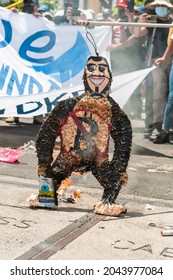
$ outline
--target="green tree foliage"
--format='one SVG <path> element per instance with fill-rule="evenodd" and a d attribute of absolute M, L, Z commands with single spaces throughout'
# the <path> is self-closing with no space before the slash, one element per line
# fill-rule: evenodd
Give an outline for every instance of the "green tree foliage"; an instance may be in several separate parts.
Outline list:
<path fill-rule="evenodd" d="M 51 10 L 57 10 L 58 9 L 59 1 L 60 0 L 39 0 L 40 6 L 45 5 L 49 6 Z"/>

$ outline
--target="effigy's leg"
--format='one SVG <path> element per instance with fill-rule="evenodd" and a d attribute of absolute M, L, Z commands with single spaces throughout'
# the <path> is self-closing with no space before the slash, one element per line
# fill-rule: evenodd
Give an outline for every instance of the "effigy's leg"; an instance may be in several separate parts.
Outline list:
<path fill-rule="evenodd" d="M 101 201 L 102 199 L 103 204 L 109 203 L 110 204 L 114 204 L 117 197 L 122 186 L 122 183 L 118 180 L 114 182 L 114 186 L 110 188 L 105 188 L 103 193 L 102 197 Z"/>
<path fill-rule="evenodd" d="M 58 204 L 57 192 L 63 180 L 64 180 L 71 176 L 72 170 L 72 164 L 70 158 L 63 157 L 59 156 L 61 157 L 57 157 L 57 158 L 54 162 L 52 166 L 53 173 L 54 191 L 54 195 L 55 205 L 59 205 Z"/>
<path fill-rule="evenodd" d="M 112 216 L 118 216 L 122 213 L 126 212 L 126 209 L 121 205 L 116 204 L 115 201 L 120 191 L 122 186 L 124 183 L 124 178 L 121 177 L 123 176 L 118 175 L 112 167 L 112 165 L 107 162 L 105 162 L 107 163 L 102 165 L 98 167 L 97 167 L 93 170 L 92 171 L 93 174 L 104 189 L 104 190 L 101 201 L 96 204 L 94 209 L 95 213 Z"/>

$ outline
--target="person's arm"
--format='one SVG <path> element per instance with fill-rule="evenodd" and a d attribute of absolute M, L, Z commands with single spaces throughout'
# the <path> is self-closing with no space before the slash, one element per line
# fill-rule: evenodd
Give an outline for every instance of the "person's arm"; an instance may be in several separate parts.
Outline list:
<path fill-rule="evenodd" d="M 15 7 L 13 7 L 9 10 L 15 13 L 18 13 L 20 11 Z"/>
<path fill-rule="evenodd" d="M 139 39 L 137 38 L 133 35 L 131 35 L 128 39 L 122 42 L 109 45 L 108 44 L 107 50 L 112 51 L 119 50 L 119 49 L 123 50 L 122 49 L 130 47 L 134 45 L 134 43 Z"/>
<path fill-rule="evenodd" d="M 14 13 L 19 13 L 20 11 L 15 7 L 11 8 L 10 11 L 12 11 Z M 41 14 L 37 12 L 33 12 L 33 14 L 32 15 L 38 18 L 38 17 L 42 17 L 42 14 Z"/>
<path fill-rule="evenodd" d="M 138 26 L 134 26 L 133 33 L 136 38 L 144 37 L 145 36 L 149 33 L 148 32 L 147 28 Z M 149 18 L 148 17 L 150 16 L 146 13 L 142 14 L 139 18 L 138 23 L 145 23 L 149 22 Z"/>
<path fill-rule="evenodd" d="M 39 12 L 34 12 L 33 15 L 34 16 L 37 18 L 40 17 L 42 17 L 42 14 L 38 13 Z"/>
<path fill-rule="evenodd" d="M 161 64 L 162 64 L 168 60 L 171 55 L 172 53 L 173 55 L 173 36 L 172 34 L 170 44 L 168 45 L 162 57 L 157 59 L 156 59 L 155 63 L 157 66 Z"/>
<path fill-rule="evenodd" d="M 60 25 L 62 23 L 69 23 L 69 19 L 68 21 L 65 15 L 60 16 L 62 15 L 58 15 L 56 16 L 55 16 L 53 20 L 56 25 Z"/>
<path fill-rule="evenodd" d="M 62 24 L 65 23 L 69 23 L 72 17 L 72 7 L 68 7 L 64 15 L 58 15 L 56 16 L 55 14 L 54 20 L 53 20 L 56 25 Z"/>
<path fill-rule="evenodd" d="M 128 22 L 134 22 L 134 16 L 132 12 L 131 13 L 127 7 L 126 10 L 126 14 L 128 18 Z M 130 34 L 133 34 L 134 32 L 134 27 L 130 26 L 128 26 L 128 27 Z"/>

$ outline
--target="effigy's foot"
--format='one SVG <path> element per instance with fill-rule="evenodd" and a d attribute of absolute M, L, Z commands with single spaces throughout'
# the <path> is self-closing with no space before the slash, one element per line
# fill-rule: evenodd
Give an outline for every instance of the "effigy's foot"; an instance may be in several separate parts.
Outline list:
<path fill-rule="evenodd" d="M 30 208 L 34 208 L 38 207 L 39 201 L 38 195 L 35 195 L 31 194 L 29 198 L 26 200 L 29 202 Z"/>
<path fill-rule="evenodd" d="M 117 217 L 122 213 L 126 213 L 127 209 L 121 205 L 116 204 L 112 204 L 108 203 L 104 204 L 103 202 L 98 202 L 94 207 L 94 212 L 97 214 L 101 214 L 107 216 L 112 216 Z"/>

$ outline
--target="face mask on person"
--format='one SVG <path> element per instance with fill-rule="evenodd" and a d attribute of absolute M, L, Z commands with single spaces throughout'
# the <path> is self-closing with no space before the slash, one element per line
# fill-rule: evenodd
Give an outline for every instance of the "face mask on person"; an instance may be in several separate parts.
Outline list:
<path fill-rule="evenodd" d="M 156 14 L 160 17 L 166 17 L 168 14 L 168 8 L 166 7 L 156 7 L 155 10 Z"/>

